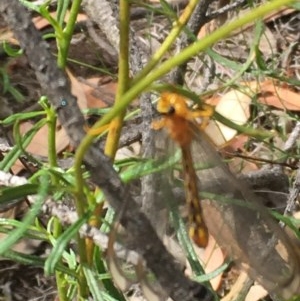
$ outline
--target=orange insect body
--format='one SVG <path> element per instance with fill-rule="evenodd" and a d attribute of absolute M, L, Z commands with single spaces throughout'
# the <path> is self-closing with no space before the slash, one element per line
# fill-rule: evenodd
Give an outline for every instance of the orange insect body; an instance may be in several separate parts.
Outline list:
<path fill-rule="evenodd" d="M 172 115 L 164 115 L 161 121 L 163 121 L 163 126 L 167 129 L 170 136 L 180 147 L 186 147 L 190 145 L 192 141 L 193 137 L 193 134 L 190 127 L 189 126 L 189 121 L 172 113 L 170 114 Z"/>
<path fill-rule="evenodd" d="M 204 246 L 207 242 L 207 230 L 202 217 L 202 208 L 205 208 L 205 220 L 212 234 L 216 239 L 218 243 L 251 277 L 261 283 L 276 299 L 293 300 L 299 300 L 300 292 L 300 264 L 299 249 L 291 238 L 283 231 L 265 208 L 261 206 L 261 200 L 231 173 L 228 167 L 222 162 L 222 158 L 217 154 L 207 137 L 201 131 L 197 132 L 197 124 L 195 127 L 195 118 L 203 116 L 201 110 L 195 111 L 189 110 L 183 97 L 173 93 L 163 93 L 159 101 L 157 108 L 162 115 L 162 119 L 152 125 L 156 129 L 166 128 L 170 136 L 181 147 L 186 195 L 190 211 L 189 218 L 190 226 L 190 235 L 199 246 Z M 197 177 L 194 169 L 191 151 L 191 146 L 198 151 L 192 154 L 201 162 L 207 161 L 209 168 L 197 171 Z M 214 194 L 213 196 L 200 203 L 197 185 L 200 181 L 206 192 Z M 208 116 L 206 111 L 204 116 Z"/>
<path fill-rule="evenodd" d="M 198 117 L 208 114 L 201 111 L 190 111 L 184 98 L 174 93 L 163 93 L 157 104 L 157 110 L 163 115 L 161 119 L 153 123 L 153 128 L 156 129 L 166 128 L 171 138 L 180 146 L 182 153 L 183 170 L 186 196 L 187 202 L 189 206 L 189 219 L 190 227 L 189 234 L 197 245 L 204 248 L 208 242 L 208 231 L 202 216 L 202 210 L 199 197 L 199 193 L 197 183 L 197 176 L 193 164 L 191 152 L 191 144 L 194 137 L 193 130 L 190 124 Z"/>

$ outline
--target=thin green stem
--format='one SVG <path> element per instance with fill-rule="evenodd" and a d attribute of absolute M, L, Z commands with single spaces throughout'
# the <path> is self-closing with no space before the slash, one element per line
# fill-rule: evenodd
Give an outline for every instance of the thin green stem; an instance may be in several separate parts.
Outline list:
<path fill-rule="evenodd" d="M 79 296 L 85 300 L 88 296 L 89 295 L 89 291 L 86 279 L 84 274 L 82 270 L 82 265 L 87 264 L 88 264 L 85 239 L 83 238 L 78 234 L 77 236 L 78 252 L 80 260 L 80 265 L 78 273 L 78 292 Z M 77 213 L 79 218 L 83 217 L 84 214 L 88 207 L 85 195 L 84 196 L 83 188 L 85 184 L 81 174 L 81 170 L 75 174 L 77 177 L 75 176 L 76 179 L 80 179 L 79 184 L 80 182 L 82 186 L 77 186 L 78 188 L 75 194 L 75 205 Z M 80 177 L 79 176 L 78 178 L 78 173 L 80 173 Z"/>
<path fill-rule="evenodd" d="M 179 18 L 179 19 L 174 22 L 174 25 L 171 31 L 160 47 L 153 56 L 149 63 L 145 66 L 141 72 L 135 77 L 131 84 L 132 85 L 136 85 L 134 84 L 138 82 L 150 72 L 160 61 L 163 56 L 168 50 L 179 35 L 188 21 L 191 15 L 199 1 L 200 0 L 190 0 L 184 11 L 180 17 Z"/>
<path fill-rule="evenodd" d="M 58 0 L 57 3 L 57 11 L 56 9 L 57 15 L 57 20 L 60 26 L 63 27 L 64 18 L 66 13 L 69 6 L 70 0 Z"/>
<path fill-rule="evenodd" d="M 63 36 L 58 42 L 58 66 L 63 69 L 65 68 L 68 56 L 68 53 L 76 21 L 80 8 L 82 0 L 75 0 L 73 1 L 72 2 L 72 6 L 71 6 L 69 18 L 66 26 L 63 32 Z"/>
<path fill-rule="evenodd" d="M 109 123 L 112 119 L 126 109 L 129 104 L 141 93 L 146 90 L 156 80 L 163 76 L 175 67 L 183 63 L 193 56 L 198 54 L 200 52 L 205 50 L 221 39 L 226 37 L 233 31 L 241 27 L 262 17 L 270 12 L 279 8 L 285 5 L 289 5 L 295 2 L 295 0 L 274 0 L 256 8 L 241 18 L 221 27 L 214 32 L 191 45 L 185 49 L 179 54 L 164 62 L 156 69 L 143 78 L 129 89 L 122 97 L 122 101 L 115 105 L 95 126 L 99 127 Z M 80 171 L 81 164 L 85 153 L 95 137 L 87 135 L 78 148 L 75 157 L 75 170 Z"/>
<path fill-rule="evenodd" d="M 44 107 L 47 115 L 48 135 L 48 152 L 49 162 L 51 167 L 57 167 L 56 144 L 56 123 L 57 119 L 55 111 L 45 103 L 43 107 Z M 59 299 L 63 301 L 68 301 L 67 294 L 67 286 L 65 276 L 65 274 L 60 271 L 55 271 L 55 276 Z M 53 224 L 53 237 L 57 238 L 61 235 L 62 231 L 62 227 L 60 221 L 55 217 Z M 54 184 L 58 184 L 58 179 L 52 174 L 52 180 Z"/>
<path fill-rule="evenodd" d="M 67 282 L 65 278 L 67 276 L 63 272 L 56 270 L 55 273 L 56 285 L 57 285 L 59 300 L 66 301 L 68 300 L 67 295 Z M 53 235 L 56 239 L 57 238 L 61 235 L 62 231 L 62 227 L 60 222 L 56 217 L 53 224 Z M 61 259 L 60 262 L 62 263 Z"/>
<path fill-rule="evenodd" d="M 49 162 L 51 167 L 56 167 L 57 165 L 56 146 L 56 121 L 57 119 L 56 114 L 52 108 L 51 108 L 47 110 L 47 120 L 49 132 L 48 137 L 48 152 Z"/>
<path fill-rule="evenodd" d="M 129 85 L 129 47 L 130 13 L 130 6 L 128 0 L 120 0 L 120 38 L 119 61 L 118 84 L 118 88 L 116 97 L 115 104 L 116 105 L 122 101 L 122 97 L 127 90 Z M 114 159 L 117 149 L 123 123 L 126 111 L 125 109 L 110 123 L 109 131 L 105 147 L 105 154 Z"/>
<path fill-rule="evenodd" d="M 144 91 L 156 80 L 163 76 L 175 67 L 183 63 L 193 56 L 205 50 L 221 39 L 226 37 L 233 31 L 241 27 L 262 17 L 272 11 L 279 8 L 284 5 L 292 4 L 296 0 L 275 0 L 252 10 L 252 11 L 243 16 L 243 18 L 236 20 L 218 29 L 214 32 L 195 43 L 184 49 L 181 53 L 162 63 L 159 68 L 156 69 L 147 76 L 140 80 L 140 82 L 133 86 L 123 95 L 122 100 L 118 105 L 113 107 L 101 120 L 97 125 L 99 127 L 108 123 L 112 120 L 113 117 L 117 115 L 129 105 L 138 95 Z"/>

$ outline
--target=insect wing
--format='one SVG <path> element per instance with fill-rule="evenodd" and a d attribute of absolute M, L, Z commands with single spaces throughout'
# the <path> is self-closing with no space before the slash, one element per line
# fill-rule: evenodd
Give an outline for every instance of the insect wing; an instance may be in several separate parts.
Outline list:
<path fill-rule="evenodd" d="M 299 255 L 294 244 L 268 212 L 260 203 L 260 199 L 248 189 L 246 185 L 236 178 L 231 172 L 218 154 L 206 135 L 195 127 L 195 138 L 192 146 L 192 150 L 195 167 L 199 163 L 205 164 L 204 169 L 197 169 L 197 173 L 201 195 L 204 218 L 210 233 L 214 236 L 217 241 L 252 278 L 258 281 L 269 291 L 285 299 L 290 298 L 300 293 Z"/>

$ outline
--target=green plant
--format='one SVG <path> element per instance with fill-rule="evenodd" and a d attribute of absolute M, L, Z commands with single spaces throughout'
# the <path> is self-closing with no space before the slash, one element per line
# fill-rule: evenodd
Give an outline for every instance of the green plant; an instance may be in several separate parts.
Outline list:
<path fill-rule="evenodd" d="M 75 165 L 66 171 L 58 168 L 57 155 L 55 150 L 56 128 L 56 111 L 50 107 L 45 99 L 41 99 L 42 110 L 38 112 L 17 114 L 6 119 L 1 124 L 6 125 L 14 124 L 14 134 L 16 141 L 16 145 L 6 156 L 0 165 L 1 170 L 8 171 L 21 154 L 28 155 L 25 150 L 29 142 L 41 127 L 47 125 L 49 131 L 48 152 L 49 164 L 45 167 L 40 161 L 40 170 L 29 179 L 29 183 L 17 188 L 6 188 L 0 197 L 0 202 L 9 206 L 16 197 L 20 198 L 33 194 L 38 195 L 37 201 L 21 223 L 17 223 L 13 220 L 3 220 L 2 231 L 10 233 L 5 243 L 1 245 L 0 252 L 5 256 L 20 262 L 25 262 L 38 266 L 44 266 L 48 274 L 55 272 L 60 300 L 70 300 L 78 295 L 81 300 L 88 299 L 90 293 L 95 300 L 123 300 L 124 296 L 116 289 L 111 278 L 107 276 L 107 270 L 105 258 L 91 239 L 83 237 L 79 234 L 79 230 L 83 224 L 87 223 L 98 228 L 102 225 L 109 229 L 113 214 L 109 211 L 104 219 L 102 215 L 104 197 L 98 189 L 91 190 L 88 181 L 88 173 L 82 166 L 83 158 L 86 152 L 96 137 L 88 132 L 75 154 Z M 108 125 L 108 140 L 105 151 L 107 155 L 114 159 L 126 110 L 134 99 L 142 93 L 151 90 L 160 90 L 154 83 L 170 71 L 199 53 L 205 51 L 210 52 L 213 57 L 221 59 L 209 49 L 213 44 L 229 35 L 235 29 L 261 18 L 269 12 L 294 2 L 290 0 L 273 1 L 253 9 L 242 18 L 221 27 L 210 35 L 189 46 L 177 55 L 167 60 L 159 65 L 162 58 L 170 48 L 175 40 L 184 29 L 189 17 L 198 1 L 190 1 L 186 14 L 174 23 L 174 27 L 160 49 L 155 53 L 150 61 L 139 74 L 130 79 L 129 72 L 129 7 L 130 3 L 126 0 L 120 0 L 120 47 L 118 85 L 118 89 L 114 106 L 94 125 L 93 130 Z M 22 1 L 28 8 L 33 9 L 47 19 L 53 28 L 53 35 L 56 39 L 58 48 L 58 64 L 59 68 L 65 68 L 68 57 L 68 51 L 81 1 L 73 1 L 70 10 L 70 18 L 65 25 L 64 21 L 70 2 L 60 0 L 58 4 L 55 18 L 50 15 L 48 2 L 40 6 L 33 5 L 28 1 Z M 64 230 L 63 226 L 58 218 L 51 218 L 46 228 L 36 219 L 43 203 L 48 195 L 53 195 L 54 201 L 65 199 L 74 199 L 78 220 Z M 28 236 L 47 242 L 53 246 L 51 253 L 46 260 L 21 254 L 10 253 L 10 248 L 19 238 Z M 122 170 L 123 179 L 129 181 L 134 178 L 139 178 L 143 174 L 151 174 L 159 168 L 152 162 L 140 163 L 133 160 L 126 163 L 131 167 L 124 173 L 120 162 L 115 162 L 116 167 Z M 184 226 L 174 210 L 173 219 L 186 246 L 187 252 L 197 276 L 200 274 L 200 268 L 195 255 L 186 234 Z M 34 117 L 41 118 L 27 134 L 22 137 L 19 130 L 19 121 L 30 119 Z M 242 66 L 226 61 L 240 71 L 233 79 L 237 79 L 252 63 L 252 54 L 257 52 L 257 43 L 253 47 L 246 63 Z M 215 118 L 241 131 L 251 134 L 258 132 L 231 123 L 217 114 Z M 73 250 L 68 247 L 70 240 L 76 238 L 79 261 Z M 256 39 L 258 43 L 262 33 L 258 22 Z M 191 99 L 198 99 L 198 95 L 188 93 Z M 264 66 L 263 62 L 259 61 L 261 70 Z M 233 85 L 233 80 L 223 86 Z M 10 232 L 11 228 L 15 230 Z"/>

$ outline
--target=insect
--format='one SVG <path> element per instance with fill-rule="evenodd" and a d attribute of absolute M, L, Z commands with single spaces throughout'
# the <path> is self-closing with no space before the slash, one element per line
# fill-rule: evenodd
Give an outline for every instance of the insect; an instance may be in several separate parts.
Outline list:
<path fill-rule="evenodd" d="M 236 263 L 248 273 L 252 279 L 259 281 L 268 291 L 278 298 L 288 299 L 300 295 L 300 256 L 295 243 L 279 226 L 277 222 L 272 218 L 266 208 L 261 205 L 261 200 L 243 183 L 238 180 L 224 163 L 203 131 L 199 130 L 194 118 L 208 115 L 208 112 L 196 111 L 191 111 L 182 96 L 172 93 L 163 93 L 158 101 L 157 110 L 162 114 L 162 118 L 153 124 L 153 128 L 158 130 L 165 128 L 168 132 L 170 137 L 178 144 L 182 151 L 186 196 L 190 209 L 190 215 L 189 219 L 191 226 L 190 234 L 199 246 L 207 244 L 207 230 L 215 237 L 219 245 L 223 247 Z M 203 162 L 208 167 L 196 171 L 193 164 Z"/>
<path fill-rule="evenodd" d="M 199 197 L 199 189 L 197 181 L 197 176 L 193 164 L 193 160 L 191 152 L 191 143 L 194 138 L 194 133 L 190 125 L 197 117 L 206 117 L 212 115 L 212 110 L 199 110 L 191 111 L 188 107 L 185 99 L 178 94 L 166 92 L 162 94 L 158 102 L 157 108 L 158 112 L 162 114 L 162 118 L 154 122 L 152 126 L 154 129 L 158 130 L 164 127 L 167 128 L 170 137 L 180 146 L 182 154 L 183 174 L 184 178 L 186 198 L 189 208 L 189 234 L 196 244 L 200 247 L 205 247 L 208 242 L 208 231 L 203 219 L 201 205 Z"/>

